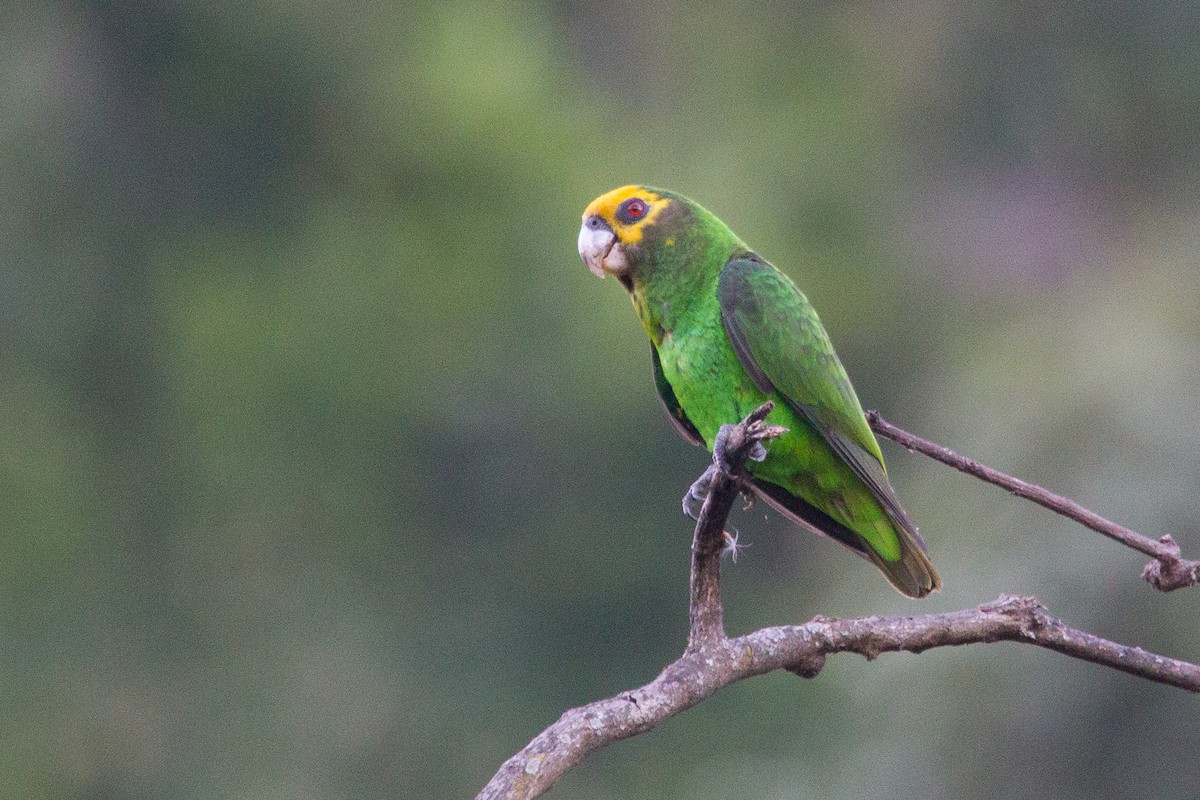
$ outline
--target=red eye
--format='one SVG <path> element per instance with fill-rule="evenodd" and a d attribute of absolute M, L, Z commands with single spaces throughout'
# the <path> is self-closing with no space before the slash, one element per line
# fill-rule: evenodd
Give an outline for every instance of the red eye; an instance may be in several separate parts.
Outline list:
<path fill-rule="evenodd" d="M 629 224 L 645 216 L 648 209 L 646 202 L 639 198 L 632 198 L 622 203 L 618 208 L 617 215 L 619 220 L 624 223 Z"/>

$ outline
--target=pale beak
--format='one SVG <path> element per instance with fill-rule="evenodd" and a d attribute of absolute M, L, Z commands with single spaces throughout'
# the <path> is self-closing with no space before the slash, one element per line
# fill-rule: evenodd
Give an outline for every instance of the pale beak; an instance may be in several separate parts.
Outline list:
<path fill-rule="evenodd" d="M 608 274 L 619 274 L 625 271 L 627 265 L 622 247 L 611 227 L 599 216 L 591 216 L 584 220 L 578 238 L 578 248 L 580 256 L 590 271 L 598 277 L 603 278 Z"/>

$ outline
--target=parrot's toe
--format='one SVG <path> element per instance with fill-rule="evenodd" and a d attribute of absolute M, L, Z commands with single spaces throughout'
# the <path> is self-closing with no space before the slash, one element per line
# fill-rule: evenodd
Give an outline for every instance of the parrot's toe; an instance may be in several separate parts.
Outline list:
<path fill-rule="evenodd" d="M 716 467 L 728 476 L 732 477 L 735 471 L 729 449 L 729 441 L 735 430 L 735 426 L 731 424 L 722 424 L 714 440 L 713 451 L 713 461 Z"/>
<path fill-rule="evenodd" d="M 708 495 L 713 478 L 718 467 L 714 464 L 709 466 L 699 478 L 692 483 L 682 499 L 682 508 L 685 515 L 694 520 L 698 519 L 701 508 Z"/>

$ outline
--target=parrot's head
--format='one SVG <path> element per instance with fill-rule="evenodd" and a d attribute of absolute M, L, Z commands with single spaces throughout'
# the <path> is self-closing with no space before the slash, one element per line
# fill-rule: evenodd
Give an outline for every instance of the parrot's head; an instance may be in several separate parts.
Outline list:
<path fill-rule="evenodd" d="M 595 199 L 584 211 L 578 242 L 580 256 L 591 272 L 602 278 L 609 274 L 615 275 L 629 286 L 631 272 L 657 248 L 658 244 L 671 236 L 670 231 L 677 227 L 688 212 L 688 202 L 676 194 L 641 186 L 630 185 L 613 190 Z"/>

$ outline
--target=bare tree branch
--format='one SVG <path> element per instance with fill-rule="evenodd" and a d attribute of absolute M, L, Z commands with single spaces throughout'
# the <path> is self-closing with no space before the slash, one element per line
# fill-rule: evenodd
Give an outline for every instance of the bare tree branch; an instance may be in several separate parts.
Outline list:
<path fill-rule="evenodd" d="M 876 410 L 866 412 L 871 427 L 879 434 L 898 443 L 911 451 L 917 451 L 963 472 L 974 476 L 1076 521 L 1154 559 L 1143 569 L 1143 578 L 1163 592 L 1200 584 L 1200 561 L 1183 560 L 1180 547 L 1169 534 L 1155 540 L 1112 522 L 1069 499 L 1038 486 L 998 471 L 957 453 L 942 445 L 919 437 L 888 422 Z"/>
<path fill-rule="evenodd" d="M 690 632 L 687 650 L 652 681 L 640 688 L 569 710 L 503 765 L 477 796 L 477 800 L 520 800 L 539 796 L 555 784 L 563 774 L 592 753 L 612 743 L 643 733 L 661 722 L 693 706 L 734 682 L 782 668 L 810 679 L 820 672 L 829 653 L 854 652 L 872 660 L 882 653 L 904 651 L 918 653 L 937 647 L 1006 641 L 1027 643 L 1193 692 L 1200 692 L 1200 665 L 1175 660 L 1078 631 L 1050 616 L 1035 598 L 1006 596 L 973 609 L 912 617 L 869 617 L 842 621 L 818 617 L 803 625 L 770 627 L 731 640 L 724 635 L 719 590 L 719 563 L 724 544 L 724 524 L 741 488 L 739 473 L 752 444 L 780 432 L 762 424 L 771 407 L 765 405 L 737 426 L 727 443 L 733 477 L 717 469 L 697 523 L 692 553 Z"/>
<path fill-rule="evenodd" d="M 550 788 L 564 773 L 592 753 L 612 743 L 646 732 L 661 722 L 693 706 L 732 683 L 782 668 L 809 678 L 817 676 L 828 654 L 853 651 L 871 660 L 883 653 L 905 651 L 917 653 L 936 647 L 1007 641 L 1027 643 L 1193 692 L 1200 692 L 1200 666 L 1113 642 L 1071 628 L 1047 614 L 1035 598 L 1004 596 L 975 609 L 912 617 L 873 617 L 845 620 L 815 619 L 803 625 L 764 628 L 748 635 L 691 648 L 643 687 L 568 711 L 502 766 L 476 800 L 534 798 Z"/>
<path fill-rule="evenodd" d="M 696 525 L 692 547 L 689 651 L 724 640 L 723 611 L 719 596 L 720 558 L 725 549 L 724 525 L 742 486 L 738 478 L 717 467 Z M 736 426 L 728 426 L 728 436 L 723 446 L 733 461 L 725 466 L 735 474 L 740 474 L 750 449 L 755 443 L 781 435 L 786 429 L 766 425 L 764 420 L 776 405 L 767 401 Z M 714 466 L 718 466 L 718 458 L 714 455 Z"/>

